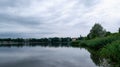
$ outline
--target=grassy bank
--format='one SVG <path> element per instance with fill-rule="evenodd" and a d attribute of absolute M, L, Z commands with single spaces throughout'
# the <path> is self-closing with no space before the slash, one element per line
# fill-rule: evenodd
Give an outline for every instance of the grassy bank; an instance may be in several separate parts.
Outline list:
<path fill-rule="evenodd" d="M 80 40 L 72 42 L 72 46 L 77 46 L 91 49 L 92 50 L 98 51 L 97 52 L 97 54 L 101 57 L 106 59 L 110 59 L 109 60 L 110 63 L 114 63 L 115 65 L 120 64 L 120 33 L 114 33 L 116 34 L 112 34 L 108 36 L 100 38 L 96 38 L 88 40 Z"/>
<path fill-rule="evenodd" d="M 120 65 L 117 64 L 120 64 L 120 40 L 117 40 L 113 42 L 109 44 L 108 44 L 104 47 L 101 49 L 100 53 L 101 57 L 111 60 L 109 62 L 119 66 L 116 67 L 119 67 Z"/>
<path fill-rule="evenodd" d="M 108 44 L 109 44 L 117 40 L 120 40 L 120 34 L 113 34 L 111 35 L 106 37 L 96 38 L 89 40 L 82 40 L 74 41 L 72 42 L 72 46 L 76 46 L 87 47 L 95 49 L 99 49 L 107 45 Z"/>

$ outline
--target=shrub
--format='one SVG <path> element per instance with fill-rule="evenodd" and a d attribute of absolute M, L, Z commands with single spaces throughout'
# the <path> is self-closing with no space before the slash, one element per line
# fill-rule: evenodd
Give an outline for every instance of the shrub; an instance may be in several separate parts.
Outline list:
<path fill-rule="evenodd" d="M 103 57 L 107 59 L 108 59 L 113 62 L 120 63 L 120 40 L 119 40 L 112 42 L 112 43 L 107 45 L 103 48 L 101 49 L 100 53 L 101 57 Z"/>
<path fill-rule="evenodd" d="M 103 47 L 108 44 L 114 42 L 112 41 L 120 40 L 120 34 L 115 34 L 117 35 L 106 36 L 108 37 L 97 38 L 90 40 L 82 41 L 84 42 L 78 44 L 83 45 L 84 45 L 88 47 L 98 49 Z"/>

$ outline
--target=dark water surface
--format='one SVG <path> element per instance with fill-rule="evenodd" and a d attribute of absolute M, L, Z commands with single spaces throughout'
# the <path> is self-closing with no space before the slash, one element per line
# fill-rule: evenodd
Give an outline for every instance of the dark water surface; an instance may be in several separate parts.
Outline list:
<path fill-rule="evenodd" d="M 35 47 L 24 47 L 20 48 L 14 47 L 9 48 L 7 47 L 0 47 L 0 67 L 97 67 L 93 62 L 91 58 L 90 59 L 90 54 L 87 50 L 78 48 L 66 47 L 43 47 L 37 46 Z"/>

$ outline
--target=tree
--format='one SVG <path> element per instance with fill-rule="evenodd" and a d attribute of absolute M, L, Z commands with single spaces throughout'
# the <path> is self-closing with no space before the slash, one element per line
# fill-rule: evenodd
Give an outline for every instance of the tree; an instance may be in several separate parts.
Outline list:
<path fill-rule="evenodd" d="M 83 38 L 80 34 L 80 37 L 78 37 L 78 40 L 83 40 Z"/>
<path fill-rule="evenodd" d="M 90 31 L 90 32 L 87 37 L 89 38 L 87 39 L 91 39 L 97 37 L 104 37 L 106 34 L 106 32 L 100 24 L 96 23 L 92 28 Z"/>
<path fill-rule="evenodd" d="M 105 35 L 106 36 L 112 35 L 111 34 L 111 32 L 107 31 Z"/>

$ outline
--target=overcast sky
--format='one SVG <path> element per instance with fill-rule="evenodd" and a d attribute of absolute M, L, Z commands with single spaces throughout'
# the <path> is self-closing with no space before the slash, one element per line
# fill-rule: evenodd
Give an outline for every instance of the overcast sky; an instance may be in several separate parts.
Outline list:
<path fill-rule="evenodd" d="M 100 23 L 107 31 L 116 32 L 120 26 L 120 0 L 0 0 L 0 37 L 26 37 L 33 38 L 33 37 L 37 38 L 46 37 L 78 37 L 79 35 L 86 36 L 89 32 L 92 26 L 96 23 Z"/>

